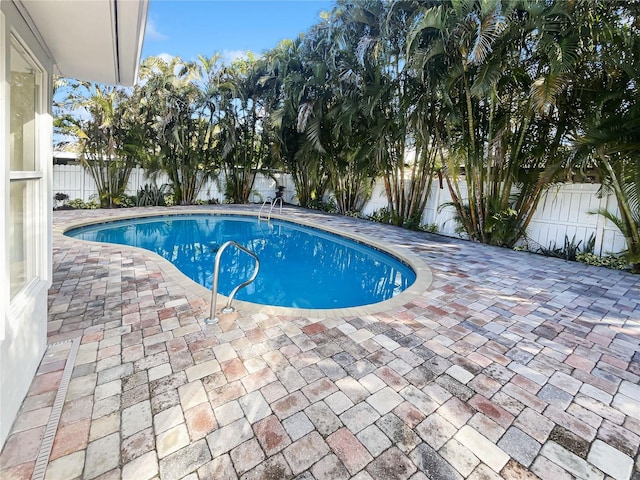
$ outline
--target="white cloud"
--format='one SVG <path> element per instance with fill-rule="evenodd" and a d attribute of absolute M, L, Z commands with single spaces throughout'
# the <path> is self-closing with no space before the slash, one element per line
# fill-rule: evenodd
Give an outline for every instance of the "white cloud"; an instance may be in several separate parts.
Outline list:
<path fill-rule="evenodd" d="M 168 53 L 161 53 L 156 56 L 157 57 L 161 59 L 166 63 L 170 63 L 173 59 L 175 56 Z"/>
<path fill-rule="evenodd" d="M 223 50 L 221 53 L 222 60 L 225 64 L 229 64 L 236 60 L 243 58 L 247 58 L 248 56 L 247 54 L 248 52 L 244 50 Z"/>
<path fill-rule="evenodd" d="M 145 35 L 145 39 L 155 41 L 159 41 L 166 40 L 168 37 L 160 32 L 157 28 L 154 21 L 149 18 L 146 24 Z"/>

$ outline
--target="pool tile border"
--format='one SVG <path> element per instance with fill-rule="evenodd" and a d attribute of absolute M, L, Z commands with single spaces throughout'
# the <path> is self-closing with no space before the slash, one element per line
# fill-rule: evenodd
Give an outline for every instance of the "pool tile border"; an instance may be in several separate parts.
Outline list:
<path fill-rule="evenodd" d="M 234 301 L 236 309 L 248 314 L 262 313 L 292 317 L 325 317 L 334 318 L 348 316 L 364 316 L 397 310 L 419 296 L 429 288 L 433 279 L 431 270 L 424 260 L 401 245 L 388 245 L 353 232 L 347 232 L 313 220 L 303 219 L 289 215 L 298 211 L 295 207 L 285 207 L 282 214 L 274 214 L 271 218 L 316 229 L 346 238 L 369 246 L 397 258 L 415 271 L 416 277 L 414 283 L 405 290 L 392 298 L 378 303 L 359 306 L 334 309 L 305 309 L 256 304 L 239 300 Z M 258 211 L 242 211 L 222 207 L 214 208 L 172 207 L 159 210 L 147 211 L 136 209 L 119 210 L 117 214 L 103 214 L 114 210 L 98 210 L 103 215 L 90 219 L 76 219 L 53 226 L 53 234 L 63 235 L 70 230 L 86 226 L 131 219 L 186 215 L 227 215 L 253 217 L 258 221 L 257 215 Z M 125 249 L 133 249 L 158 262 L 163 272 L 181 286 L 210 301 L 211 290 L 193 281 L 167 260 L 159 255 L 143 248 L 125 245 L 118 245 Z M 227 297 L 218 293 L 218 305 L 225 305 Z M 74 241 L 92 244 L 104 242 L 88 241 L 70 237 Z"/>

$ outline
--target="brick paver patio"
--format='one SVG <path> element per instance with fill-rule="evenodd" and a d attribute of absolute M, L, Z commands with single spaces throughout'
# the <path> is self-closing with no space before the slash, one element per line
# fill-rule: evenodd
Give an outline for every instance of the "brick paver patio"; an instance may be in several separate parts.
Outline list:
<path fill-rule="evenodd" d="M 127 247 L 84 242 L 61 236 L 60 230 L 80 220 L 163 211 L 159 209 L 55 212 L 54 219 L 54 278 L 49 300 L 49 347 L 0 458 L 0 479 L 31 479 L 38 458 L 48 479 L 304 479 L 531 479 L 640 479 L 640 276 L 399 229 L 354 219 L 287 207 L 284 216 L 375 239 L 397 252 L 411 252 L 429 265 L 433 282 L 404 302 L 381 311 L 298 312 L 290 316 L 277 311 L 242 307 L 213 326 L 203 324 L 208 314 L 208 295 L 157 256 Z M 59 386 L 64 383 L 65 366 L 71 376 L 47 460 L 46 439 Z M 254 206 L 219 206 L 169 210 L 258 212 Z"/>

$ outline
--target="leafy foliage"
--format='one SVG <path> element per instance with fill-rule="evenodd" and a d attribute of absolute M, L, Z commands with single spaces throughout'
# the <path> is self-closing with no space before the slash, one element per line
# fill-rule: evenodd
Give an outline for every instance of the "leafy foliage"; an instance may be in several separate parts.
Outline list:
<path fill-rule="evenodd" d="M 140 109 L 144 112 L 149 151 L 145 167 L 152 172 L 152 179 L 162 172 L 167 175 L 177 204 L 193 204 L 205 181 L 216 174 L 219 155 L 219 146 L 216 137 L 218 113 L 218 88 L 222 71 L 218 56 L 211 58 L 200 57 L 199 62 L 183 62 L 178 56 L 168 61 L 157 57 L 150 57 L 143 62 L 139 73 L 145 85 L 140 88 Z"/>
<path fill-rule="evenodd" d="M 81 199 L 77 198 L 72 200 L 71 200 L 66 204 L 69 208 L 74 209 L 96 209 L 100 207 L 99 204 L 92 200 L 85 202 Z"/>
<path fill-rule="evenodd" d="M 141 146 L 144 142 L 140 117 L 137 112 L 136 101 L 132 95 L 125 90 L 82 82 L 76 82 L 68 86 L 64 102 L 76 109 L 85 112 L 86 116 L 73 117 L 67 114 L 57 120 L 58 127 L 68 134 L 73 133 L 77 137 L 81 154 L 81 162 L 96 184 L 100 206 L 104 208 L 111 208 L 120 206 L 132 169 L 143 160 Z"/>
<path fill-rule="evenodd" d="M 568 237 L 569 236 L 565 235 L 563 247 L 559 247 L 555 244 L 550 244 L 548 248 L 540 246 L 537 252 L 545 256 L 560 258 L 570 261 L 576 261 L 579 254 L 592 254 L 595 243 L 595 236 L 592 234 L 586 243 L 584 248 L 580 251 L 580 245 L 582 244 L 582 240 L 576 241 L 575 234 L 570 241 Z"/>
<path fill-rule="evenodd" d="M 421 222 L 434 179 L 449 193 L 459 229 L 471 240 L 513 248 L 524 236 L 543 192 L 553 184 L 580 170 L 596 168 L 604 179 L 603 190 L 615 193 L 620 214 L 598 211 L 621 230 L 627 242 L 626 259 L 640 272 L 640 116 L 638 74 L 640 70 L 639 2 L 610 3 L 603 0 L 390 0 L 337 0 L 334 8 L 299 38 L 284 41 L 260 56 L 249 55 L 226 66 L 218 54 L 191 62 L 150 58 L 141 67 L 142 84 L 128 91 L 77 84 L 67 101 L 56 104 L 56 130 L 82 138 L 86 164 L 99 183 L 101 205 L 117 206 L 131 166 L 139 163 L 152 171 L 151 181 L 165 173 L 173 193 L 165 196 L 166 203 L 193 204 L 205 180 L 216 178 L 224 187 L 227 202 L 248 203 L 257 173 L 280 167 L 292 175 L 300 205 L 334 210 L 321 199 L 332 196 L 337 213 L 357 214 L 371 194 L 373 178 L 383 178 L 388 207 L 372 215 L 373 219 L 413 229 L 425 229 Z M 83 104 L 91 119 L 84 124 L 68 112 L 67 106 Z M 549 246 L 549 251 L 564 250 L 570 258 L 578 255 L 578 246 L 568 239 L 564 247 Z M 70 89 L 61 82 L 55 88 Z"/>
<path fill-rule="evenodd" d="M 152 184 L 146 184 L 142 187 L 140 189 L 137 194 L 136 201 L 137 206 L 166 206 L 165 196 L 170 192 L 169 185 L 165 184 L 159 186 L 154 183 Z"/>
<path fill-rule="evenodd" d="M 627 270 L 629 263 L 623 255 L 612 255 L 598 256 L 592 253 L 585 252 L 576 254 L 576 260 L 579 262 L 594 266 L 600 266 L 613 269 L 622 270 Z"/>
<path fill-rule="evenodd" d="M 631 265 L 633 273 L 640 273 L 640 86 L 637 81 L 640 68 L 640 27 L 637 22 L 639 6 L 637 2 L 624 2 L 614 9 L 599 4 L 594 8 L 598 21 L 591 24 L 590 36 L 585 40 L 590 48 L 581 60 L 581 75 L 576 81 L 581 89 L 579 106 L 584 113 L 575 126 L 572 140 L 576 148 L 575 163 L 579 168 L 595 167 L 604 179 L 601 193 L 613 192 L 616 198 L 619 215 L 607 210 L 599 210 L 591 213 L 600 214 L 613 223 L 625 237 L 627 248 L 623 255 Z"/>
<path fill-rule="evenodd" d="M 338 209 L 335 200 L 331 199 L 324 201 L 320 199 L 314 199 L 309 202 L 308 207 L 309 208 L 326 212 L 331 213 L 337 213 Z"/>

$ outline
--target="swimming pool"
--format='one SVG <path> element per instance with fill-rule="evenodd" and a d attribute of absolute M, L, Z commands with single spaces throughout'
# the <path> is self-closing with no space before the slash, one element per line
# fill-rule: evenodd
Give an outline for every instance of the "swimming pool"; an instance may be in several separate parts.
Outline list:
<path fill-rule="evenodd" d="M 211 288 L 214 258 L 217 251 L 226 241 L 234 240 L 258 255 L 261 265 L 256 281 L 238 292 L 236 299 L 259 304 L 314 309 L 342 308 L 373 304 L 389 299 L 408 288 L 416 279 L 415 271 L 390 255 L 354 241 L 316 229 L 285 221 L 260 222 L 254 217 L 227 215 L 197 215 L 174 215 L 122 220 L 68 230 L 66 235 L 85 240 L 129 245 L 144 248 L 160 255 L 171 262 L 184 274 L 207 288 Z M 253 273 L 254 261 L 249 256 L 232 247 L 222 253 L 219 276 L 219 292 L 227 296 L 234 287 L 248 278 Z"/>

